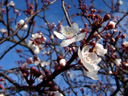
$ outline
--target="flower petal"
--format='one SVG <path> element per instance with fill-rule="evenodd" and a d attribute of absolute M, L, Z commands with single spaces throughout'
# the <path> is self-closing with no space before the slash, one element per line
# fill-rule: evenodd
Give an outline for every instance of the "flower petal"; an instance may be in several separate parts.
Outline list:
<path fill-rule="evenodd" d="M 95 54 L 96 53 L 90 53 L 90 56 L 94 62 L 93 63 L 97 65 L 101 60 L 102 59 Z"/>
<path fill-rule="evenodd" d="M 56 31 L 53 32 L 56 37 L 60 39 L 66 39 L 66 37 L 65 36 L 61 34 Z"/>
<path fill-rule="evenodd" d="M 85 37 L 85 32 L 83 33 L 81 33 L 76 36 L 75 37 L 76 41 L 80 41 L 84 39 Z"/>
<path fill-rule="evenodd" d="M 78 51 L 78 55 L 80 59 L 82 58 L 82 54 L 79 46 Z"/>
<path fill-rule="evenodd" d="M 86 60 L 83 61 L 85 62 L 81 61 L 82 62 L 84 67 L 89 71 L 95 70 L 96 68 L 94 67 L 96 66 L 86 62 Z"/>
<path fill-rule="evenodd" d="M 35 52 L 35 54 L 39 54 L 40 52 L 40 50 L 38 46 L 35 46 L 34 54 Z"/>
<path fill-rule="evenodd" d="M 25 31 L 28 27 L 28 25 L 26 24 L 22 27 L 22 31 L 23 29 Z"/>
<path fill-rule="evenodd" d="M 84 74 L 94 80 L 99 80 L 98 76 L 97 75 L 98 70 L 97 72 L 97 70 L 89 72 L 88 72 L 84 70 Z"/>
<path fill-rule="evenodd" d="M 107 49 L 105 49 L 102 47 L 104 46 L 98 43 L 97 42 L 95 48 L 97 55 L 101 56 L 105 56 L 103 55 L 107 53 Z"/>
<path fill-rule="evenodd" d="M 77 23 L 74 23 L 70 26 L 72 27 L 74 31 L 76 31 L 77 34 L 79 32 L 79 28 Z"/>
<path fill-rule="evenodd" d="M 73 37 L 73 38 L 65 40 L 62 41 L 60 45 L 63 47 L 65 47 L 73 43 L 74 41 L 75 43 L 75 37 Z"/>

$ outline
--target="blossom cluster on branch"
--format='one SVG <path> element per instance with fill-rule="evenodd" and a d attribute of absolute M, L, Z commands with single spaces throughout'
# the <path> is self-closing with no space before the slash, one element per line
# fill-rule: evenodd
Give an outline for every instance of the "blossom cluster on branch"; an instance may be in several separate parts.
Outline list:
<path fill-rule="evenodd" d="M 111 1 L 103 0 L 99 1 L 95 0 L 25 0 L 21 1 L 11 0 L 2 0 L 0 3 L 0 58 L 0 96 L 66 96 L 87 96 L 85 95 L 94 96 L 114 96 L 118 95 L 123 96 L 127 96 L 128 84 L 128 42 L 127 38 L 128 18 L 127 19 L 128 14 L 127 9 L 123 10 L 126 0 L 109 0 Z M 24 9 L 19 7 L 17 2 L 23 2 Z M 16 66 L 12 68 L 12 58 L 16 58 L 13 63 Z M 102 6 L 97 6 L 97 2 Z M 10 55 L 11 51 L 15 53 Z M 3 62 L 4 59 L 7 62 Z M 8 65 L 11 65 L 10 69 Z"/>

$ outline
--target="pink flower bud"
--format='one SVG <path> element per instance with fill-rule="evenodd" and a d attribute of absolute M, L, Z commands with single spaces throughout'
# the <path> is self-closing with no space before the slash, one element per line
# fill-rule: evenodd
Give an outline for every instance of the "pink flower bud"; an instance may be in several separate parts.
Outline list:
<path fill-rule="evenodd" d="M 110 14 L 107 13 L 104 17 L 103 21 L 107 21 L 108 20 L 111 18 Z"/>
<path fill-rule="evenodd" d="M 116 23 L 112 21 L 109 21 L 106 27 L 105 26 L 105 30 L 108 30 L 116 28 L 115 27 L 115 25 Z"/>

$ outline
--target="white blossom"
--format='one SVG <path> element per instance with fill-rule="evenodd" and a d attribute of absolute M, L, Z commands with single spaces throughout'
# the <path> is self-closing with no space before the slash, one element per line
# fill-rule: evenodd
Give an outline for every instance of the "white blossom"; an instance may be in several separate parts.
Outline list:
<path fill-rule="evenodd" d="M 0 31 L 1 33 L 6 34 L 7 34 L 7 30 L 3 28 L 1 28 Z"/>
<path fill-rule="evenodd" d="M 63 66 L 65 66 L 67 62 L 65 59 L 60 59 L 59 64 Z"/>
<path fill-rule="evenodd" d="M 123 3 L 123 1 L 121 0 L 119 0 L 119 5 L 122 5 Z"/>
<path fill-rule="evenodd" d="M 35 52 L 35 54 L 39 54 L 40 52 L 40 50 L 39 46 L 35 46 L 34 54 Z"/>
<path fill-rule="evenodd" d="M 121 64 L 121 59 L 115 59 L 114 63 L 118 66 L 122 65 Z"/>
<path fill-rule="evenodd" d="M 104 46 L 98 43 L 96 43 L 96 45 L 94 49 L 94 51 L 95 51 L 97 55 L 101 56 L 105 56 L 103 55 L 107 53 L 107 49 L 105 49 L 102 47 Z"/>
<path fill-rule="evenodd" d="M 66 26 L 61 26 L 61 33 L 60 33 L 56 31 L 54 31 L 54 35 L 56 35 L 56 37 L 60 39 L 64 39 L 61 43 L 60 45 L 63 47 L 65 47 L 75 42 L 77 42 L 83 40 L 85 36 L 85 33 L 79 33 L 79 28 L 77 23 L 74 23 L 70 26 L 72 27 Z"/>
<path fill-rule="evenodd" d="M 124 45 L 127 47 L 128 47 L 128 42 L 126 41 L 124 41 L 123 44 Z"/>
<path fill-rule="evenodd" d="M 43 67 L 47 65 L 50 65 L 50 63 L 45 61 L 42 61 L 40 65 L 42 66 L 40 67 Z"/>
<path fill-rule="evenodd" d="M 111 21 L 109 21 L 107 25 L 107 28 L 110 29 L 114 29 L 116 24 L 115 22 Z"/>
<path fill-rule="evenodd" d="M 126 63 L 125 66 L 128 67 L 128 63 Z"/>
<path fill-rule="evenodd" d="M 58 91 L 53 91 L 49 92 L 50 95 L 59 96 L 64 96 Z M 49 96 L 48 94 L 47 96 Z"/>
<path fill-rule="evenodd" d="M 2 92 L 0 95 L 1 96 L 5 96 Z"/>
<path fill-rule="evenodd" d="M 22 26 L 25 22 L 22 18 L 16 25 L 16 27 L 15 25 L 16 29 Z M 27 30 L 28 26 L 26 23 L 21 29 L 21 30 L 25 30 L 23 31 Z"/>
<path fill-rule="evenodd" d="M 94 52 L 89 52 L 89 51 L 91 47 L 92 46 L 88 45 L 84 46 L 82 50 L 81 51 L 79 47 L 78 51 L 78 55 L 82 63 L 85 68 L 86 69 L 88 70 L 84 72 L 86 76 L 90 77 L 91 79 L 98 80 L 98 79 L 97 75 L 96 75 L 98 71 L 100 68 L 97 64 L 101 61 L 101 58 L 98 56 L 104 56 L 105 53 L 106 55 L 107 50 L 103 48 L 104 47 L 100 44 L 96 43 L 96 45 L 93 51 Z"/>
<path fill-rule="evenodd" d="M 33 33 L 28 43 L 28 46 L 33 48 L 34 49 L 34 53 L 37 54 L 39 54 L 41 52 L 39 51 L 43 49 L 43 47 L 42 43 L 46 41 L 46 37 L 44 37 L 42 33 L 35 33 L 34 35 Z"/>
<path fill-rule="evenodd" d="M 8 8 L 10 6 L 14 7 L 15 5 L 16 4 L 12 1 L 11 1 L 7 4 Z"/>
<path fill-rule="evenodd" d="M 111 71 L 107 72 L 111 75 L 113 72 Z"/>

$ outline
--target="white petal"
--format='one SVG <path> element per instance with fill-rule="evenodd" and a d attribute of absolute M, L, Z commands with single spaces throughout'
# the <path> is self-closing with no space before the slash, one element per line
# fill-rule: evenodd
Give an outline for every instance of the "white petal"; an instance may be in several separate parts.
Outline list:
<path fill-rule="evenodd" d="M 50 64 L 49 62 L 42 61 L 40 65 L 42 66 L 40 67 L 43 67 Z"/>
<path fill-rule="evenodd" d="M 74 41 L 75 43 L 75 37 L 73 37 L 73 38 L 65 40 L 62 41 L 60 45 L 63 47 L 65 47 L 73 43 Z"/>
<path fill-rule="evenodd" d="M 21 25 L 25 24 L 24 23 L 24 20 L 22 18 L 18 23 Z"/>
<path fill-rule="evenodd" d="M 98 52 L 100 53 L 97 55 L 102 56 L 103 56 L 107 53 L 107 49 L 103 49 L 103 50 Z"/>
<path fill-rule="evenodd" d="M 39 54 L 40 50 L 38 46 L 35 46 L 34 54 L 35 52 L 35 54 Z"/>
<path fill-rule="evenodd" d="M 99 80 L 98 75 L 97 77 L 97 72 L 99 71 L 94 71 L 88 72 L 84 70 L 84 74 L 94 80 Z"/>
<path fill-rule="evenodd" d="M 28 25 L 26 23 L 22 28 L 22 30 L 26 30 L 28 27 Z"/>
<path fill-rule="evenodd" d="M 58 91 L 51 91 L 50 94 L 50 96 L 54 94 L 54 96 L 64 96 Z M 49 96 L 48 94 L 47 96 Z"/>
<path fill-rule="evenodd" d="M 107 49 L 105 49 L 102 47 L 104 46 L 98 43 L 96 43 L 95 50 L 96 48 L 96 52 L 99 56 L 103 56 L 107 53 Z"/>
<path fill-rule="evenodd" d="M 33 42 L 34 41 L 29 40 L 28 45 L 29 46 L 31 46 Z"/>
<path fill-rule="evenodd" d="M 123 43 L 127 48 L 128 46 L 128 42 L 126 41 L 124 41 Z"/>
<path fill-rule="evenodd" d="M 55 34 L 57 38 L 62 39 L 66 39 L 66 37 L 65 36 L 61 34 L 56 31 L 52 32 L 54 33 L 54 36 Z"/>
<path fill-rule="evenodd" d="M 82 62 L 84 67 L 89 71 L 95 70 L 95 66 L 92 64 L 86 62 L 86 60 L 83 62 L 84 61 L 80 61 Z"/>
<path fill-rule="evenodd" d="M 85 32 L 83 33 L 81 33 L 76 36 L 75 37 L 76 41 L 80 41 L 84 39 L 85 37 Z"/>
<path fill-rule="evenodd" d="M 79 28 L 77 23 L 73 23 L 71 27 L 75 30 L 73 31 L 76 31 L 77 34 L 79 32 Z"/>
<path fill-rule="evenodd" d="M 78 51 L 78 55 L 80 59 L 82 58 L 82 54 L 79 46 Z"/>
<path fill-rule="evenodd" d="M 95 54 L 96 53 L 90 53 L 90 56 L 94 62 L 93 63 L 97 65 L 101 60 L 102 59 Z"/>

